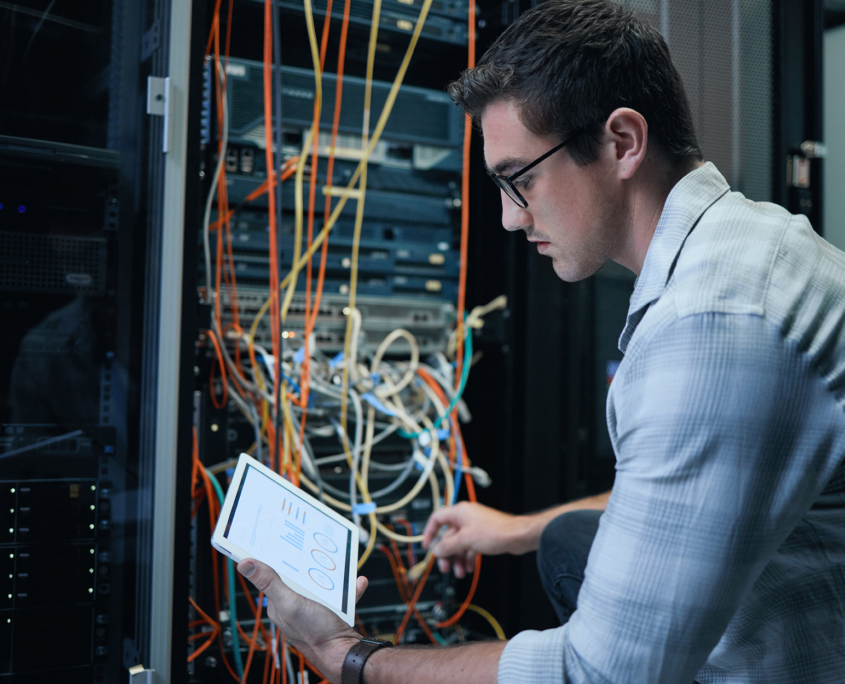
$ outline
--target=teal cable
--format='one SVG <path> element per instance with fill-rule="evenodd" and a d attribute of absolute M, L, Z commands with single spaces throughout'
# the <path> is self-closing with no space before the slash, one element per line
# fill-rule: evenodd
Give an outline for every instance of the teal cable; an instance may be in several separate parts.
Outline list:
<path fill-rule="evenodd" d="M 451 414 L 461 397 L 465 388 L 468 377 L 472 355 L 472 340 L 471 329 L 467 326 L 467 331 L 464 348 L 465 354 L 461 377 L 458 389 L 444 414 L 440 415 L 430 428 L 414 433 L 409 433 L 403 430 L 397 430 L 397 433 L 403 437 L 409 439 L 417 438 L 425 432 L 432 430 L 437 430 L 446 418 Z"/>
<path fill-rule="evenodd" d="M 233 653 L 236 669 L 240 678 L 243 679 L 244 669 L 240 648 L 237 627 L 235 587 L 235 567 L 233 561 L 227 557 L 228 569 L 228 579 L 229 589 L 228 594 L 230 611 L 230 622 L 232 634 L 233 649 Z M 225 497 L 223 490 L 215 475 L 206 469 L 206 471 L 218 497 L 222 508 Z"/>

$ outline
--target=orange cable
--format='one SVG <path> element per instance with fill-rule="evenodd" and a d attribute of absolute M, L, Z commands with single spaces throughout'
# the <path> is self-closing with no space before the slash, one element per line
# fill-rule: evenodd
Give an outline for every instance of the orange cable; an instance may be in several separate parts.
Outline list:
<path fill-rule="evenodd" d="M 299 157 L 292 157 L 286 161 L 281 170 L 280 179 L 282 181 L 286 180 L 295 173 Z M 243 201 L 244 204 L 252 202 L 268 191 L 270 184 L 267 179 L 258 185 L 253 191 L 249 193 Z M 236 209 L 230 209 L 226 215 L 211 223 L 209 227 L 209 231 L 216 231 L 222 226 L 225 219 L 230 218 L 236 213 Z M 275 182 L 272 186 L 275 187 Z"/>
<path fill-rule="evenodd" d="M 213 628 L 211 632 L 202 632 L 189 637 L 189 642 L 200 638 L 207 638 L 207 641 L 188 656 L 188 662 L 192 662 L 195 659 L 211 645 L 214 641 L 220 628 L 218 624 L 205 613 L 197 604 L 192 597 L 189 596 L 189 601 L 194 608 L 200 615 L 203 619 L 190 623 L 189 627 L 193 628 L 202 624 L 209 624 Z"/>
<path fill-rule="evenodd" d="M 459 621 L 467 609 L 473 598 L 476 590 L 480 573 L 481 561 L 482 557 L 480 554 L 475 557 L 473 578 L 470 589 L 463 603 L 456 613 L 446 620 L 436 623 L 436 627 L 441 628 L 449 627 Z"/>
<path fill-rule="evenodd" d="M 342 101 L 343 79 L 350 12 L 351 0 L 345 0 L 339 47 L 336 78 L 335 104 L 331 139 L 327 163 L 326 186 L 327 190 L 332 187 L 335 156 L 335 149 L 339 128 Z M 323 289 L 327 259 L 329 234 L 327 234 L 321 247 L 321 259 L 317 285 L 311 318 L 306 317 L 305 336 L 308 340 L 314 328 L 319 310 Z M 331 214 L 331 195 L 326 191 L 324 210 L 324 225 L 328 222 Z M 307 404 L 308 392 L 307 376 L 303 389 L 303 401 Z M 310 372 L 310 358 L 304 359 Z"/>
<path fill-rule="evenodd" d="M 313 242 L 317 179 L 319 166 L 319 141 L 321 112 L 315 97 L 312 120 L 312 128 L 315 132 L 312 150 L 307 226 L 307 248 L 310 249 Z M 331 18 L 332 0 L 327 0 L 321 42 L 319 62 L 321 79 L 324 71 L 325 59 Z M 307 325 L 311 312 L 311 286 L 313 267 L 313 260 L 309 259 L 306 266 L 306 281 L 304 317 Z M 306 335 L 304 341 L 304 350 L 302 382 L 307 385 L 309 379 L 305 372 L 305 367 L 310 365 L 305 359 L 309 357 L 308 348 L 308 336 Z M 300 441 L 304 435 L 305 415 L 301 423 Z"/>
<path fill-rule="evenodd" d="M 214 529 L 217 517 L 216 498 L 210 480 L 209 476 L 204 467 L 199 463 L 199 473 L 203 480 L 205 485 L 209 511 L 210 527 Z M 216 550 L 211 546 L 211 555 L 213 571 L 213 580 L 215 603 L 215 614 L 220 615 L 220 607 L 218 555 Z M 220 646 L 221 656 L 226 667 L 229 672 L 236 681 L 240 680 L 228 661 L 223 650 L 222 633 L 222 629 L 218 633 L 218 641 Z M 194 451 L 194 456 L 199 462 L 198 439 L 198 433 L 195 425 L 193 429 Z"/>
<path fill-rule="evenodd" d="M 405 528 L 408 536 L 413 536 L 413 528 L 411 524 L 408 520 L 401 518 L 395 518 L 395 522 L 403 525 Z M 408 562 L 410 568 L 416 563 L 413 557 L 413 544 L 408 542 L 407 546 Z"/>
<path fill-rule="evenodd" d="M 463 364 L 464 332 L 464 319 L 468 257 L 469 213 L 469 189 L 470 155 L 472 124 L 470 117 L 465 114 L 464 127 L 462 176 L 462 184 L 460 265 L 457 307 L 457 348 L 455 378 L 455 388 L 459 387 Z M 474 68 L 476 60 L 475 48 L 476 34 L 475 20 L 476 10 L 476 0 L 469 0 L 468 17 L 468 68 Z M 457 420 L 457 408 L 454 412 L 455 423 Z"/>
<path fill-rule="evenodd" d="M 452 626 L 463 616 L 475 593 L 480 575 L 480 567 L 481 555 L 477 555 L 475 560 L 472 584 L 466 598 L 456 613 L 446 620 L 435 624 L 439 628 Z M 433 378 L 421 367 L 417 372 L 420 376 L 435 392 L 442 401 L 446 402 L 445 394 Z M 452 427 L 455 433 L 450 440 L 450 456 L 454 459 L 454 451 L 457 439 L 463 441 L 458 421 L 455 416 L 452 421 Z M 466 484 L 470 501 L 476 501 L 476 494 L 472 477 L 467 473 L 463 479 Z M 465 446 L 462 450 L 462 464 L 466 470 L 470 465 Z"/>
<path fill-rule="evenodd" d="M 407 585 L 403 578 L 400 574 L 397 566 L 395 558 L 390 551 L 385 545 L 381 544 L 376 548 L 386 555 L 389 561 L 399 593 L 403 603 L 408 603 L 410 596 L 407 590 Z"/>
<path fill-rule="evenodd" d="M 425 571 L 419 580 L 413 596 L 409 604 L 399 628 L 394 637 L 394 644 L 399 643 L 408 621 L 412 613 L 421 594 L 433 565 L 433 558 L 431 558 L 427 564 Z"/>
<path fill-rule="evenodd" d="M 256 602 L 252 599 L 252 595 L 244 577 L 239 574 L 238 576 L 250 609 L 254 613 L 256 613 L 258 609 Z M 270 643 L 270 637 L 262 623 L 260 630 L 266 645 Z"/>
<path fill-rule="evenodd" d="M 270 662 L 273 660 L 273 655 L 271 649 L 272 644 L 269 641 L 266 646 L 265 653 L 264 666 L 262 680 L 262 684 L 267 684 L 268 680 Z"/>
<path fill-rule="evenodd" d="M 273 46 L 272 23 L 272 0 L 265 0 L 263 61 L 264 124 L 265 128 L 265 154 L 268 184 L 268 188 L 274 186 L 276 181 L 276 171 L 273 153 L 274 146 L 272 137 L 273 127 L 272 94 L 272 58 Z M 269 234 L 269 252 L 270 270 L 269 279 L 271 303 L 270 314 L 272 347 L 273 357 L 280 361 L 280 335 L 279 326 L 280 312 L 278 302 L 279 291 L 277 233 L 278 228 L 276 218 L 276 192 L 268 192 Z M 281 379 L 274 374 L 273 397 L 278 397 Z M 275 440 L 269 443 L 269 453 L 274 456 L 275 448 Z M 274 411 L 277 417 L 281 407 L 275 404 Z"/>
<path fill-rule="evenodd" d="M 221 377 L 223 393 L 223 398 L 219 403 L 214 392 L 213 382 L 214 376 L 214 366 L 212 363 L 210 374 L 210 392 L 213 405 L 218 409 L 222 409 L 226 405 L 228 396 L 228 388 L 226 368 L 221 349 L 216 337 L 209 329 L 207 333 L 215 348 L 218 363 L 221 369 Z"/>
<path fill-rule="evenodd" d="M 244 672 L 241 680 L 241 684 L 245 684 L 249 673 L 256 648 L 257 642 L 257 637 L 259 629 L 262 626 L 261 621 L 262 605 L 263 593 L 259 592 L 257 606 L 254 614 L 255 616 L 255 620 L 252 637 L 246 663 L 244 667 Z"/>

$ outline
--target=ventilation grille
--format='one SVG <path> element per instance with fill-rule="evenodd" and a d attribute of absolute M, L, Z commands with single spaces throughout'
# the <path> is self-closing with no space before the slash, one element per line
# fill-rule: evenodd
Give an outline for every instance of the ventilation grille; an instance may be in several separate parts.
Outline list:
<path fill-rule="evenodd" d="M 10 291 L 103 295 L 105 291 L 105 275 L 107 248 L 106 239 L 1 232 L 0 237 L 0 289 Z"/>
<path fill-rule="evenodd" d="M 691 106 L 696 132 L 706 160 L 716 165 L 734 189 L 757 201 L 771 201 L 773 185 L 773 111 L 772 0 L 629 0 L 620 0 L 659 30 L 667 41 L 673 60 L 681 75 Z"/>

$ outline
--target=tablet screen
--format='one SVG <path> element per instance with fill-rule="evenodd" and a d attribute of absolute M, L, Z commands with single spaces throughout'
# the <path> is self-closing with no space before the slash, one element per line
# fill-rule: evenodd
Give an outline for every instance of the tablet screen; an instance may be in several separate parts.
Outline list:
<path fill-rule="evenodd" d="M 250 554 L 298 583 L 341 612 L 348 613 L 352 533 L 306 501 L 277 483 L 254 467 L 247 465 L 228 519 L 223 536 Z"/>

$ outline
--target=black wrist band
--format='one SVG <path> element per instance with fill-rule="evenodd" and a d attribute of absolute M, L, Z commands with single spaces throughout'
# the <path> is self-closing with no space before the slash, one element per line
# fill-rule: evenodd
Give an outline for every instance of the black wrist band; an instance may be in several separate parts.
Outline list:
<path fill-rule="evenodd" d="M 363 669 L 366 662 L 372 653 L 384 647 L 393 647 L 393 642 L 376 639 L 362 638 L 360 641 L 351 647 L 346 656 L 342 667 L 341 678 L 341 684 L 364 684 Z"/>

